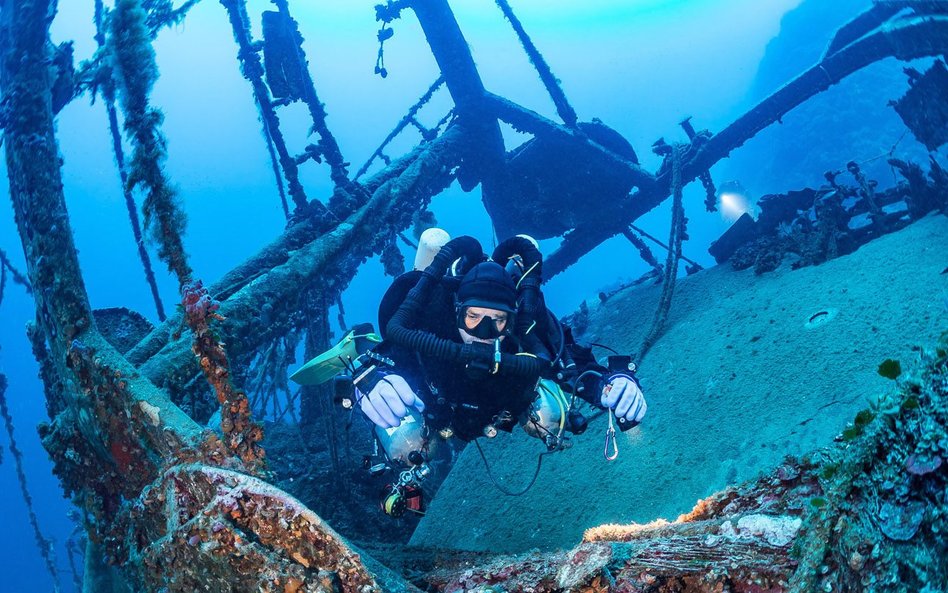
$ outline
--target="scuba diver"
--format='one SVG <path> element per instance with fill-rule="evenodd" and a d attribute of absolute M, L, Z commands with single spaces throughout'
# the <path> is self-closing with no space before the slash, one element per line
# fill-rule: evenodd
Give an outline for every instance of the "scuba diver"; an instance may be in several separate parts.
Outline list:
<path fill-rule="evenodd" d="M 427 464 L 436 441 L 455 438 L 465 442 L 507 431 L 520 424 L 527 433 L 543 441 L 549 453 L 570 446 L 564 433 L 581 434 L 588 421 L 574 406 L 576 397 L 609 412 L 605 457 L 611 460 L 618 454 L 614 422 L 624 431 L 639 424 L 648 409 L 630 356 L 610 356 L 606 365 L 598 364 L 589 349 L 574 342 L 571 332 L 547 310 L 540 288 L 542 277 L 542 257 L 535 240 L 522 234 L 500 243 L 488 259 L 477 240 L 464 236 L 451 240 L 442 229 L 428 229 L 421 237 L 414 270 L 397 277 L 379 305 L 380 335 L 372 334 L 370 325 L 357 326 L 336 348 L 304 366 L 291 377 L 301 383 L 320 382 L 345 367 L 351 391 L 341 399 L 344 406 L 357 406 L 374 425 L 377 441 L 384 453 L 384 466 L 400 471 L 398 480 L 383 489 L 382 508 L 395 517 L 407 511 L 424 512 L 420 483 L 431 471 Z"/>

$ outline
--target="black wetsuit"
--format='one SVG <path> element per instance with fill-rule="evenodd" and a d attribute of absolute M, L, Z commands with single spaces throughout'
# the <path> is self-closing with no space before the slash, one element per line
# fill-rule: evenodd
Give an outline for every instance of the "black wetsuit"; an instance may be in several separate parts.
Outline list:
<path fill-rule="evenodd" d="M 539 376 L 507 376 L 489 373 L 488 369 L 422 355 L 386 340 L 376 351 L 394 361 L 394 367 L 383 370 L 402 376 L 426 404 L 426 423 L 436 431 L 449 426 L 457 437 L 467 441 L 483 435 L 485 427 L 492 425 L 501 430 L 511 431 L 519 416 L 525 412 L 535 397 L 535 389 Z M 414 328 L 456 343 L 463 343 L 457 328 L 455 299 L 459 278 L 443 277 L 424 306 L 424 313 L 412 321 Z M 421 276 L 421 272 L 414 271 L 402 275 L 395 280 L 383 298 L 379 310 L 379 325 L 383 339 L 389 321 Z M 552 357 L 549 349 L 538 336 L 542 335 L 539 329 L 528 336 L 507 335 L 501 342 L 501 350 L 507 354 L 528 353 L 548 360 Z M 547 327 L 545 318 L 541 327 Z"/>

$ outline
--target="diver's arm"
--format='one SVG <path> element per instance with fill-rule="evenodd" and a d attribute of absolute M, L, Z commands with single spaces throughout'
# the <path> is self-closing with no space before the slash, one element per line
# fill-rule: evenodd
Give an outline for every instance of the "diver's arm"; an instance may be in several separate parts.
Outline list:
<path fill-rule="evenodd" d="M 597 407 L 613 410 L 622 429 L 626 430 L 639 424 L 645 416 L 647 405 L 641 385 L 635 374 L 631 358 L 626 356 L 616 356 L 610 357 L 608 366 L 600 365 L 592 354 L 592 349 L 576 343 L 569 328 L 564 328 L 564 342 L 563 369 L 558 372 L 561 376 L 561 383 L 567 383 L 566 388 L 585 401 Z"/>
<path fill-rule="evenodd" d="M 373 349 L 371 358 L 353 376 L 356 400 L 360 408 L 371 421 L 382 428 L 391 428 L 399 425 L 402 419 L 410 413 L 412 409 L 422 412 L 425 408 L 422 395 L 426 393 L 423 371 L 417 356 L 399 347 L 387 339 Z"/>

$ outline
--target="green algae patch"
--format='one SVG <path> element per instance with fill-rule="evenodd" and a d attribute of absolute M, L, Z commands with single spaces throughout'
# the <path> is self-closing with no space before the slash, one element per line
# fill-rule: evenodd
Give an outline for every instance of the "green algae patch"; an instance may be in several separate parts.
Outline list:
<path fill-rule="evenodd" d="M 898 360 L 891 359 L 887 359 L 878 366 L 878 374 L 886 378 L 894 380 L 900 376 L 902 372 L 901 366 Z"/>

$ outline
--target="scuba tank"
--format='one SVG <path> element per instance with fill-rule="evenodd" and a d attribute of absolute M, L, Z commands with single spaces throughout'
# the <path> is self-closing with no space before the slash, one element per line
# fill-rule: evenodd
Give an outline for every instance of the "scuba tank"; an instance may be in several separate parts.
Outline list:
<path fill-rule="evenodd" d="M 536 397 L 527 411 L 521 419 L 521 425 L 527 434 L 544 442 L 550 450 L 555 449 L 562 443 L 563 434 L 566 429 L 569 403 L 561 387 L 553 381 L 548 379 L 541 379 L 538 384 Z"/>
<path fill-rule="evenodd" d="M 429 432 L 421 415 L 416 410 L 411 410 L 408 416 L 403 419 L 399 426 L 387 429 L 376 426 L 375 431 L 378 446 L 384 451 L 385 461 L 381 470 L 388 469 L 398 471 L 398 480 L 385 484 L 380 493 L 380 508 L 385 514 L 395 518 L 401 517 L 407 512 L 423 515 L 426 507 L 426 502 L 421 482 L 433 472 L 427 463 L 433 442 L 428 437 Z"/>
<path fill-rule="evenodd" d="M 424 231 L 420 236 L 413 266 L 413 270 L 422 271 L 430 265 L 442 246 L 446 244 L 450 239 L 449 234 L 441 228 L 433 227 Z"/>
<path fill-rule="evenodd" d="M 397 427 L 385 428 L 374 425 L 377 464 L 372 462 L 373 456 L 364 457 L 364 467 L 374 476 L 390 471 L 397 475 L 397 479 L 385 485 L 380 495 L 380 507 L 387 515 L 398 517 L 408 512 L 424 514 L 425 504 L 421 481 L 433 471 L 427 463 L 433 442 L 429 437 L 429 431 L 421 415 L 412 409 Z M 289 378 L 302 385 L 319 385 L 333 380 L 334 401 L 350 411 L 357 405 L 356 385 L 367 394 L 384 376 L 376 370 L 380 364 L 392 366 L 393 362 L 371 350 L 382 341 L 370 324 L 360 324 L 346 334 L 339 343 L 305 364 Z"/>
<path fill-rule="evenodd" d="M 385 428 L 376 425 L 374 431 L 379 445 L 385 453 L 389 460 L 407 466 L 416 465 L 417 455 L 424 455 L 430 451 L 430 446 L 434 442 L 429 440 L 429 432 L 421 415 L 413 408 L 397 427 Z"/>

